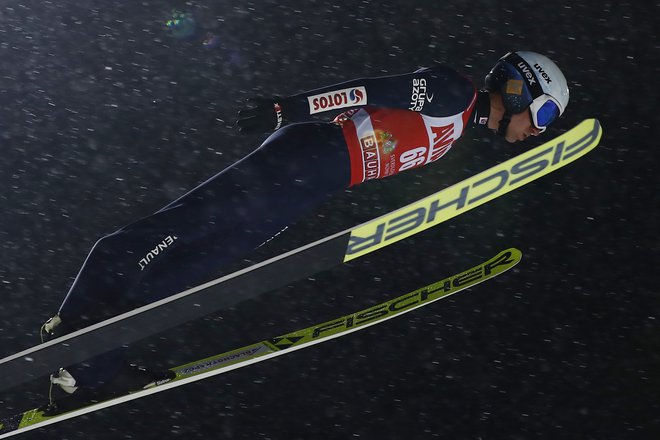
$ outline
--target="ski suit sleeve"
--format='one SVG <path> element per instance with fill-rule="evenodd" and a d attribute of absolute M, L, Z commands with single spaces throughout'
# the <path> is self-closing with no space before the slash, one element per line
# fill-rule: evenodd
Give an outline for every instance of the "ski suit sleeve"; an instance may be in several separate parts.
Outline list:
<path fill-rule="evenodd" d="M 356 79 L 313 90 L 287 97 L 287 109 L 289 122 L 300 122 L 327 115 L 333 117 L 338 113 L 359 107 L 370 106 L 384 108 L 405 109 L 422 113 L 429 116 L 438 117 L 448 116 L 462 112 L 470 105 L 475 93 L 475 86 L 469 79 L 445 65 L 438 65 L 409 73 L 399 75 Z"/>

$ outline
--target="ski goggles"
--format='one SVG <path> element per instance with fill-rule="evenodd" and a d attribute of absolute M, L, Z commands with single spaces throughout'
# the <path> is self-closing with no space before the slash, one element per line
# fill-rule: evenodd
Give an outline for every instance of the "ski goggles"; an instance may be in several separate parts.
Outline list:
<path fill-rule="evenodd" d="M 543 132 L 550 124 L 556 120 L 560 113 L 560 107 L 558 102 L 553 98 L 547 94 L 543 94 L 532 101 L 529 108 L 534 126 Z"/>

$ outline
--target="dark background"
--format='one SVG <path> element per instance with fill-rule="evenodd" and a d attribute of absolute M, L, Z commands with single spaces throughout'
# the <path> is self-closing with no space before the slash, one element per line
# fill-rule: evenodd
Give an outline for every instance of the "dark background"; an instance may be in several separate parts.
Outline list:
<path fill-rule="evenodd" d="M 513 193 L 376 254 L 167 333 L 132 348 L 136 360 L 156 365 L 174 365 L 365 308 L 472 266 L 507 247 L 517 246 L 525 255 L 516 270 L 446 300 L 362 332 L 208 380 L 23 435 L 23 439 L 316 439 L 323 438 L 402 439 L 657 438 L 660 431 L 660 395 L 659 206 L 657 171 L 659 44 L 658 2 L 422 1 L 198 1 L 4 1 L 0 7 L 0 246 L 0 357 L 36 344 L 41 323 L 54 314 L 90 247 L 100 236 L 153 211 L 251 151 L 264 136 L 240 136 L 230 126 L 244 99 L 257 95 L 288 94 L 357 77 L 408 72 L 436 61 L 447 62 L 479 83 L 498 57 L 513 49 L 535 50 L 551 57 L 564 70 L 572 93 L 567 112 L 545 136 L 514 147 L 480 133 L 468 133 L 445 158 L 431 166 L 353 189 L 307 217 L 270 244 L 269 253 L 289 249 L 387 212 L 460 180 L 554 136 L 590 116 L 600 119 L 605 132 L 600 146 L 579 161 Z M 0 414 L 5 415 L 43 403 L 48 387 L 46 380 L 0 395 Z M 198 28 L 192 37 L 175 37 L 164 25 L 175 9 L 193 14 Z M 215 48 L 202 44 L 208 33 L 217 37 Z"/>

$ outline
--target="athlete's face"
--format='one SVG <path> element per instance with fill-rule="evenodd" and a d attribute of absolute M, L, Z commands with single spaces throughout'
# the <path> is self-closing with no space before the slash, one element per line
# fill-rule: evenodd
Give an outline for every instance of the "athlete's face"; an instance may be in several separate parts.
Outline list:
<path fill-rule="evenodd" d="M 512 115 L 507 129 L 505 138 L 508 142 L 512 143 L 524 140 L 530 136 L 536 136 L 542 132 L 533 125 L 532 119 L 529 110 L 526 110 L 522 112 Z"/>

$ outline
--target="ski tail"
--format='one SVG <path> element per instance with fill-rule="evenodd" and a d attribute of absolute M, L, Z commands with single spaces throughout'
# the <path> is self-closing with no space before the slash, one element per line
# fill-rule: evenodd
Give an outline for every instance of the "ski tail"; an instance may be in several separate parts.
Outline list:
<path fill-rule="evenodd" d="M 300 330 L 271 338 L 243 347 L 220 354 L 172 368 L 176 375 L 175 379 L 155 386 L 50 417 L 45 415 L 41 409 L 32 409 L 6 420 L 0 421 L 0 440 L 31 430 L 39 428 L 167 390 L 201 380 L 298 350 L 355 332 L 381 323 L 454 294 L 504 273 L 516 265 L 522 258 L 521 252 L 514 248 L 510 248 L 477 266 L 429 285 L 374 306 Z"/>

